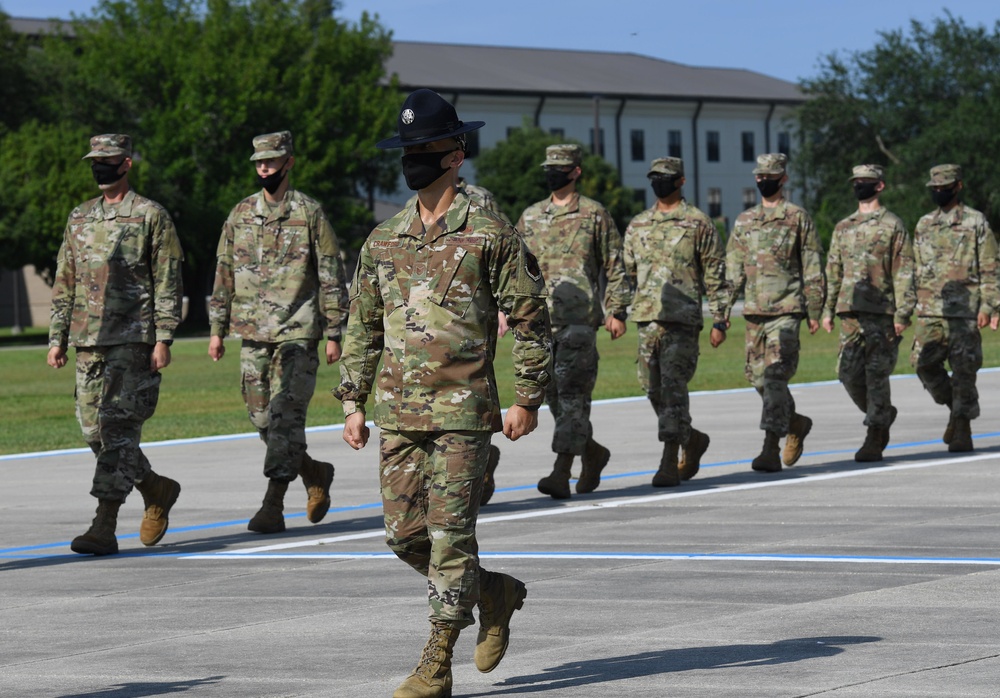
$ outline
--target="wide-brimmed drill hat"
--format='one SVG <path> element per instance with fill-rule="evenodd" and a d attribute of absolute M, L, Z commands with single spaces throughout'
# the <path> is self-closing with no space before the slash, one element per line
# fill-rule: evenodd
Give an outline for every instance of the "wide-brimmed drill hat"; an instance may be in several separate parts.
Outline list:
<path fill-rule="evenodd" d="M 427 143 L 454 137 L 483 127 L 486 123 L 482 121 L 463 122 L 459 120 L 455 107 L 437 93 L 429 89 L 419 89 L 409 95 L 403 103 L 397 120 L 398 132 L 396 136 L 377 142 L 376 147 L 380 149 L 399 148 Z"/>

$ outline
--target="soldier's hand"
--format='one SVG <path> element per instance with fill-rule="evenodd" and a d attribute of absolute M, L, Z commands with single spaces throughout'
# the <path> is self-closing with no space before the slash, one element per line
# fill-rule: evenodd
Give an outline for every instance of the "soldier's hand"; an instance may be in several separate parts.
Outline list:
<path fill-rule="evenodd" d="M 822 320 L 822 326 L 824 330 L 828 333 L 832 332 L 834 328 L 834 322 L 832 317 L 824 317 Z"/>
<path fill-rule="evenodd" d="M 817 320 L 809 319 L 807 322 L 810 334 L 814 334 L 818 331 L 819 327 L 819 323 Z"/>
<path fill-rule="evenodd" d="M 157 342 L 154 346 L 150 360 L 150 370 L 154 373 L 167 367 L 171 361 L 171 354 L 170 347 L 161 342 Z"/>
<path fill-rule="evenodd" d="M 609 316 L 605 323 L 605 327 L 611 335 L 612 340 L 616 340 L 625 334 L 627 329 L 626 323 L 611 316 Z"/>
<path fill-rule="evenodd" d="M 57 369 L 65 366 L 67 362 L 66 349 L 58 346 L 49 348 L 47 359 L 47 364 L 52 367 Z"/>
<path fill-rule="evenodd" d="M 359 411 L 347 416 L 344 423 L 343 438 L 354 450 L 359 450 L 365 447 L 370 437 L 370 428 L 365 425 L 365 413 Z"/>
<path fill-rule="evenodd" d="M 339 360 L 342 354 L 341 346 L 340 342 L 329 340 L 326 344 L 325 351 L 327 364 L 331 365 Z"/>
<path fill-rule="evenodd" d="M 991 325 L 992 330 L 996 327 L 992 327 L 990 315 L 984 312 L 980 311 L 977 316 L 977 327 L 981 329 L 985 328 L 987 325 Z"/>
<path fill-rule="evenodd" d="M 897 336 L 901 337 L 906 329 L 909 325 L 909 323 L 894 323 L 894 329 Z"/>
<path fill-rule="evenodd" d="M 990 327 L 993 331 L 997 330 L 1000 325 L 1000 314 L 995 314 L 991 316 L 990 323 Z"/>
<path fill-rule="evenodd" d="M 212 336 L 210 339 L 208 351 L 209 356 L 215 361 L 219 360 L 224 357 L 225 350 L 223 338 L 218 336 Z"/>
<path fill-rule="evenodd" d="M 538 419 L 537 410 L 529 410 L 515 404 L 508 409 L 504 421 L 503 433 L 509 440 L 514 441 L 530 433 L 537 427 Z"/>
<path fill-rule="evenodd" d="M 507 323 L 507 316 L 503 311 L 499 311 L 498 314 L 498 333 L 497 331 L 498 338 L 502 338 L 509 331 L 509 327 Z"/>
<path fill-rule="evenodd" d="M 713 348 L 716 348 L 722 344 L 726 339 L 727 334 L 723 331 L 712 327 L 710 334 L 710 343 Z"/>

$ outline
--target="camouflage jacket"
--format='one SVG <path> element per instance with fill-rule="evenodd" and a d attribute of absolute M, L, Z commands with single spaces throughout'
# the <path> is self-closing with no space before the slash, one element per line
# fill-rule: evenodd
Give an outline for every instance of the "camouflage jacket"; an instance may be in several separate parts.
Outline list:
<path fill-rule="evenodd" d="M 101 196 L 83 203 L 70 214 L 59 253 L 53 291 L 49 345 L 85 347 L 138 343 L 153 344 L 157 341 L 171 340 L 181 319 L 182 293 L 181 267 L 183 255 L 175 227 L 168 213 L 161 205 L 129 190 L 119 204 L 107 204 Z"/>
<path fill-rule="evenodd" d="M 481 207 L 493 212 L 506 223 L 510 225 L 510 220 L 499 207 L 492 192 L 482 187 L 469 184 L 463 178 L 459 180 L 457 185 L 458 189 L 463 191 L 476 203 Z M 415 204 L 418 195 L 414 194 L 403 207 L 408 208 Z"/>
<path fill-rule="evenodd" d="M 759 204 L 741 213 L 736 220 L 727 245 L 727 275 L 732 284 L 733 301 L 745 287 L 744 314 L 768 316 L 799 314 L 818 321 L 823 310 L 825 285 L 821 246 L 813 222 L 806 211 L 793 203 L 782 200 L 775 208 L 767 208 Z"/>
<path fill-rule="evenodd" d="M 517 225 L 530 249 L 537 256 L 548 291 L 549 310 L 553 327 L 576 324 L 597 327 L 604 323 L 605 315 L 624 313 L 631 301 L 631 293 L 622 258 L 622 239 L 612 218 L 600 203 L 576 193 L 568 206 L 556 206 L 549 198 L 532 205 L 523 212 Z M 599 293 L 602 270 L 607 280 L 603 311 Z"/>
<path fill-rule="evenodd" d="M 975 209 L 960 204 L 947 213 L 939 209 L 922 217 L 916 226 L 913 245 L 915 270 L 916 314 L 920 316 L 974 318 L 980 311 L 990 315 L 1000 312 L 1000 293 L 998 289 L 998 245 L 985 216 Z"/>
<path fill-rule="evenodd" d="M 550 373 L 550 328 L 544 286 L 537 263 L 516 231 L 460 191 L 445 216 L 426 233 L 415 203 L 375 228 L 363 246 L 351 290 L 351 310 L 341 363 L 341 385 L 333 391 L 336 398 L 364 403 L 373 389 L 377 364 L 382 358 L 382 368 L 377 379 L 374 423 L 395 430 L 495 430 L 501 422 L 492 351 L 498 309 L 506 312 L 513 335 L 516 403 L 523 406 L 541 405 Z"/>
<path fill-rule="evenodd" d="M 836 314 L 859 312 L 892 315 L 897 324 L 908 324 L 915 304 L 913 285 L 913 254 L 911 242 L 901 219 L 882 207 L 873 212 L 863 213 L 857 211 L 837 224 L 833 232 L 826 268 L 827 286 L 825 318 Z"/>
<path fill-rule="evenodd" d="M 273 210 L 267 203 L 262 190 L 244 199 L 234 207 L 224 225 L 218 246 L 215 283 L 210 305 L 211 335 L 223 337 L 234 334 L 244 339 L 262 342 L 314 339 L 337 332 L 346 321 L 347 299 L 346 277 L 337 239 L 319 204 L 311 198 L 295 190 L 289 190 Z"/>
<path fill-rule="evenodd" d="M 635 291 L 630 318 L 637 322 L 661 321 L 702 327 L 704 323 L 701 298 L 707 289 L 710 311 L 715 321 L 723 321 L 728 317 L 729 285 L 725 277 L 725 250 L 718 232 L 711 220 L 699 209 L 683 200 L 675 210 L 664 212 L 652 207 L 633 218 L 624 234 L 624 264 Z"/>

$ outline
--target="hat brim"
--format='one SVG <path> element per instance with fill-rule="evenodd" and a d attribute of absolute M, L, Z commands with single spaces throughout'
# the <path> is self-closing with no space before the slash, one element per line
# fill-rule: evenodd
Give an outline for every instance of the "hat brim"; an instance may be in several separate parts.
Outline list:
<path fill-rule="evenodd" d="M 928 181 L 925 186 L 929 188 L 934 187 L 944 186 L 948 186 L 954 184 L 960 180 L 953 178 L 948 181 Z"/>
<path fill-rule="evenodd" d="M 286 151 L 280 150 L 271 150 L 269 151 L 264 151 L 255 153 L 250 157 L 250 161 L 255 161 L 276 158 L 286 156 L 290 156 Z"/>
<path fill-rule="evenodd" d="M 755 168 L 752 170 L 752 174 L 757 175 L 782 175 L 786 174 L 786 170 L 777 170 L 769 169 Z"/>
<path fill-rule="evenodd" d="M 381 149 L 391 149 L 424 144 L 455 137 L 481 128 L 486 125 L 484 121 L 472 121 L 463 123 L 458 129 L 440 134 L 436 134 L 417 138 L 410 138 L 404 139 L 399 134 L 376 143 L 376 148 Z"/>
<path fill-rule="evenodd" d="M 92 150 L 80 159 L 87 159 L 103 157 L 114 157 L 119 155 L 123 155 L 126 157 L 131 157 L 131 153 L 122 149 L 114 149 L 110 150 Z"/>

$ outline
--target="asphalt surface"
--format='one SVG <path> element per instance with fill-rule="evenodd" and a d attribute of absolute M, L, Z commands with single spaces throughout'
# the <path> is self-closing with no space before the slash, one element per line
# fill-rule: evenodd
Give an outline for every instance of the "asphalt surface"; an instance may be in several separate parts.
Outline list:
<path fill-rule="evenodd" d="M 713 438 L 700 475 L 676 489 L 653 489 L 649 483 L 659 457 L 653 412 L 641 398 L 594 405 L 595 436 L 614 453 L 598 492 L 559 503 L 537 493 L 534 483 L 551 468 L 551 415 L 542 411 L 539 431 L 514 444 L 498 438 L 503 454 L 494 501 L 482 510 L 479 528 L 483 565 L 516 575 L 528 584 L 528 601 L 513 618 L 510 650 L 496 672 L 481 675 L 472 664 L 475 628 L 464 631 L 456 648 L 455 696 L 1000 696 L 1000 548 L 1000 372 L 979 375 L 984 416 L 974 423 L 976 452 L 951 455 L 939 440 L 947 417 L 911 377 L 892 381 L 899 414 L 883 464 L 855 464 L 853 454 L 864 438 L 860 415 L 837 384 L 794 386 L 798 409 L 816 422 L 800 464 L 775 475 L 754 474 L 748 464 L 760 449 L 759 398 L 751 391 L 699 394 L 691 398 L 695 423 Z M 428 632 L 424 581 L 384 547 L 376 472 L 376 443 L 356 454 L 345 445 L 337 428 L 310 431 L 310 451 L 337 466 L 333 509 L 320 525 L 304 520 L 305 490 L 293 482 L 286 506 L 287 532 L 267 537 L 245 531 L 266 486 L 261 470 L 263 446 L 251 437 L 147 445 L 155 469 L 180 481 L 184 487 L 162 544 L 146 549 L 137 541 L 142 498 L 134 492 L 119 516 L 120 555 L 98 558 L 73 555 L 67 545 L 93 518 L 90 452 L 0 458 L 0 696 L 112 698 L 183 695 L 217 698 L 269 696 L 388 696 L 415 665 Z"/>

